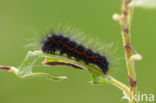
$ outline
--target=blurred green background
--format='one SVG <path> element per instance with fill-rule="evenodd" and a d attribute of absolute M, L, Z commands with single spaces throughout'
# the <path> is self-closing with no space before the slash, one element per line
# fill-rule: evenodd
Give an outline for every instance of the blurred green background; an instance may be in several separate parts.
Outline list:
<path fill-rule="evenodd" d="M 28 51 L 32 49 L 23 47 L 28 43 L 34 39 L 41 38 L 43 34 L 49 32 L 52 26 L 60 23 L 63 24 L 71 24 L 75 27 L 82 29 L 87 34 L 93 34 L 93 36 L 98 37 L 100 41 L 119 43 L 119 51 L 122 58 L 123 54 L 122 42 L 120 32 L 120 28 L 117 22 L 113 21 L 112 18 L 113 13 L 120 13 L 120 8 L 121 0 L 53 0 L 0 0 L 0 65 L 9 65 L 18 66 L 24 58 Z M 31 79 L 20 79 L 12 73 L 4 72 L 0 72 L 0 103 L 122 103 L 126 103 L 126 100 L 121 101 L 122 93 L 120 90 L 113 86 L 108 84 L 104 85 L 99 85 L 93 86 L 89 84 L 90 76 L 88 72 L 76 70 L 68 67 L 61 67 L 45 68 L 37 68 L 41 71 L 48 72 L 54 75 L 67 75 L 69 79 L 62 81 L 57 82 L 44 79 L 33 78 Z M 136 63 L 136 67 L 138 86 L 139 92 L 143 93 L 152 94 L 156 95 L 156 70 L 155 66 L 156 56 L 156 10 L 151 10 L 136 8 L 135 11 L 132 26 L 132 43 L 139 53 L 143 54 L 143 60 Z M 121 64 L 120 69 L 112 68 L 114 69 L 112 75 L 128 85 L 126 69 L 124 63 L 119 63 Z"/>

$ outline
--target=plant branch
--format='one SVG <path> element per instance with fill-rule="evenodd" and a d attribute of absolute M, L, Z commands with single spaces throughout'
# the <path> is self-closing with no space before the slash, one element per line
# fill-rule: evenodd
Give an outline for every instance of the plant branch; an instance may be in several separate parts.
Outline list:
<path fill-rule="evenodd" d="M 17 68 L 9 66 L 1 66 L 0 64 L 0 70 L 11 72 L 15 73 L 16 74 L 20 73 L 19 72 L 19 70 Z"/>
<path fill-rule="evenodd" d="M 22 63 L 20 67 L 16 68 L 11 66 L 0 66 L 0 70 L 4 70 L 6 71 L 15 73 L 16 75 L 22 78 L 36 76 L 48 77 L 49 79 L 56 80 L 54 77 L 44 73 L 32 73 L 32 65 L 34 65 L 34 61 L 35 63 L 37 59 L 35 58 L 42 57 L 49 57 L 45 59 L 46 60 L 41 63 L 44 65 L 49 66 L 53 66 L 61 63 L 61 65 L 71 66 L 78 69 L 84 70 L 88 70 L 89 72 L 97 74 L 97 75 L 102 77 L 102 80 L 103 78 L 105 82 L 105 79 L 109 81 L 108 82 L 117 87 L 126 93 L 127 96 L 129 96 L 129 88 L 124 84 L 117 80 L 111 76 L 107 74 L 104 74 L 100 69 L 93 65 L 87 65 L 83 62 L 82 61 L 78 62 L 76 62 L 76 61 L 72 59 L 66 58 L 66 56 L 62 56 L 54 54 L 48 55 L 49 54 L 44 54 L 40 51 L 36 51 L 32 52 L 28 52 L 28 54 L 25 59 L 23 63 Z M 58 79 L 61 77 L 57 77 Z"/>
<path fill-rule="evenodd" d="M 117 80 L 113 77 L 108 74 L 104 74 L 100 69 L 95 66 L 91 65 L 87 65 L 83 62 L 77 62 L 74 60 L 66 58 L 62 56 L 56 55 L 51 55 L 53 54 L 49 55 L 45 53 L 44 55 L 46 55 L 46 56 L 54 58 L 58 60 L 65 61 L 66 61 L 67 64 L 65 65 L 69 66 L 68 62 L 69 64 L 70 62 L 70 67 L 72 64 L 72 67 L 76 67 L 81 69 L 82 70 L 87 70 L 98 74 L 99 75 L 107 77 L 107 80 L 108 78 L 111 82 L 110 83 L 115 86 L 121 90 L 126 93 L 127 96 L 130 96 L 130 91 L 128 87 L 124 84 Z M 52 63 L 45 61 L 47 62 L 43 62 L 44 65 L 52 66 L 54 65 L 51 65 Z"/>
<path fill-rule="evenodd" d="M 116 86 L 117 87 L 124 92 L 125 92 L 128 97 L 130 96 L 130 89 L 124 84 L 112 77 L 113 76 L 108 75 L 108 76 L 111 80 L 112 81 L 112 85 Z"/>
<path fill-rule="evenodd" d="M 128 73 L 128 77 L 130 89 L 130 101 L 128 102 L 133 103 L 137 103 L 137 100 L 133 100 L 132 96 L 137 95 L 136 77 L 135 66 L 135 60 L 131 60 L 131 58 L 133 54 L 133 49 L 131 45 L 131 39 L 130 28 L 132 20 L 133 10 L 135 8 L 131 7 L 128 7 L 128 5 L 131 0 L 122 0 L 122 7 L 121 18 L 119 22 L 121 27 L 122 35 L 123 44 L 125 52 L 125 56 L 127 69 Z"/>
<path fill-rule="evenodd" d="M 108 78 L 110 79 L 112 85 L 116 86 L 117 87 L 126 93 L 126 94 L 128 97 L 130 92 L 128 87 L 124 84 L 117 80 L 111 76 L 107 74 L 108 75 L 106 75 L 99 71 L 95 71 L 96 73 L 100 75 L 104 75 Z M 15 73 L 17 75 L 19 75 L 21 71 L 18 70 L 20 69 L 10 66 L 0 66 L 0 70 L 2 70 Z M 47 75 L 46 73 L 34 73 L 29 75 L 31 76 L 29 77 L 36 76 L 41 76 L 39 77 L 44 76 L 46 77 Z M 48 76 L 49 79 L 52 78 L 53 81 L 54 80 L 60 79 L 55 77 L 55 79 L 53 76 L 53 79 L 52 76 L 48 75 Z M 86 69 L 89 69 L 88 66 L 87 65 Z M 95 69 L 96 68 L 92 68 L 92 66 L 90 69 Z M 85 68 L 84 69 L 85 71 Z"/>
<path fill-rule="evenodd" d="M 137 90 L 136 79 L 135 64 L 135 60 L 140 60 L 142 59 L 141 55 L 137 54 L 134 48 L 133 47 L 131 44 L 131 35 L 130 30 L 132 19 L 133 14 L 134 10 L 134 7 L 129 7 L 129 3 L 133 0 L 122 0 L 121 15 L 115 14 L 114 13 L 113 19 L 117 20 L 119 23 L 121 27 L 122 36 L 123 44 L 125 52 L 125 56 L 126 64 L 128 75 L 129 84 L 130 92 L 130 97 L 129 102 L 132 103 L 138 103 L 138 101 L 137 100 L 133 100 L 133 96 L 137 95 Z M 135 53 L 136 53 L 136 54 L 132 54 Z"/>

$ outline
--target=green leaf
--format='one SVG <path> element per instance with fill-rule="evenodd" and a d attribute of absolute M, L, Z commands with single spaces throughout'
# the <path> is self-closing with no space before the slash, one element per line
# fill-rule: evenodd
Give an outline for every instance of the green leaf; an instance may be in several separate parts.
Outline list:
<path fill-rule="evenodd" d="M 64 55 L 60 55 L 56 53 L 57 54 L 48 54 L 44 53 L 41 51 L 35 51 L 33 52 L 29 51 L 24 60 L 18 68 L 12 67 L 10 67 L 10 71 L 14 72 L 16 74 L 21 78 L 39 77 L 46 77 L 51 80 L 59 80 L 68 78 L 65 76 L 53 76 L 46 73 L 38 72 L 40 73 L 33 73 L 32 71 L 34 66 L 37 62 L 37 61 L 41 60 L 43 61 L 42 64 L 46 66 L 50 66 L 61 65 L 70 66 L 74 68 L 83 70 L 87 70 L 91 73 L 92 77 L 92 84 L 96 84 L 111 83 L 111 78 L 102 72 L 102 70 L 95 65 L 91 64 L 86 65 L 83 61 L 77 61 L 73 58 L 68 58 L 68 57 Z M 1 66 L 1 68 L 3 67 L 4 69 L 4 66 Z M 17 72 L 14 71 L 16 70 Z"/>
<path fill-rule="evenodd" d="M 108 77 L 104 75 L 103 76 L 101 75 L 96 74 L 98 73 L 93 73 L 92 71 L 91 75 L 92 77 L 91 84 L 98 84 L 111 83 L 112 82 L 110 77 L 109 79 Z"/>
<path fill-rule="evenodd" d="M 43 52 L 38 51 L 32 52 L 30 50 L 22 63 L 19 67 L 19 71 L 17 75 L 22 78 L 35 77 L 46 77 L 51 80 L 58 80 L 65 79 L 68 77 L 62 76 L 52 76 L 46 73 L 41 73 L 43 72 L 37 73 L 33 73 L 32 70 L 33 67 L 36 62 L 41 58 L 45 59 L 44 58 L 44 57 L 42 53 Z"/>
<path fill-rule="evenodd" d="M 110 78 L 104 74 L 101 70 L 101 69 L 94 65 L 90 64 L 86 65 L 83 61 L 75 61 L 75 59 L 69 58 L 67 56 L 63 56 L 55 54 L 49 54 L 51 55 L 46 54 L 44 55 L 48 55 L 47 56 L 43 63 L 45 65 L 51 66 L 58 65 L 62 65 L 71 66 L 77 69 L 86 70 L 88 70 L 91 74 L 92 78 L 91 83 L 94 84 L 100 84 L 107 83 L 111 83 L 111 78 Z"/>
<path fill-rule="evenodd" d="M 77 69 L 86 70 L 86 69 L 79 66 L 75 64 L 73 64 L 69 62 L 55 59 L 55 58 L 46 57 L 46 59 L 41 63 L 48 66 L 54 66 L 59 65 L 70 66 Z"/>
<path fill-rule="evenodd" d="M 45 77 L 51 80 L 60 80 L 68 78 L 65 76 L 53 76 L 46 73 L 38 72 L 40 73 L 33 73 L 32 70 L 36 62 L 38 61 L 40 62 L 38 63 L 42 63 L 39 60 L 41 60 L 43 61 L 42 64 L 49 66 L 60 65 L 72 66 L 72 67 L 83 70 L 88 70 L 90 73 L 92 78 L 91 83 L 94 84 L 99 84 L 110 83 L 116 86 L 122 90 L 126 92 L 125 93 L 129 94 L 129 88 L 125 85 L 119 81 L 107 74 L 104 74 L 100 68 L 99 68 L 95 65 L 90 64 L 86 65 L 83 61 L 77 61 L 73 58 L 68 58 L 68 57 L 64 55 L 54 54 L 48 54 L 44 53 L 41 51 L 36 51 L 32 52 L 30 50 L 22 63 L 18 68 L 11 66 L 0 66 L 0 69 L 10 72 L 12 72 L 14 73 L 21 78 L 36 77 Z"/>
<path fill-rule="evenodd" d="M 132 0 L 132 2 L 130 2 L 129 6 L 137 7 L 150 8 L 156 8 L 156 0 Z"/>
<path fill-rule="evenodd" d="M 61 64 L 59 65 L 64 65 L 69 66 L 76 67 L 80 68 L 84 70 L 87 70 L 98 73 L 100 75 L 104 75 L 101 69 L 100 70 L 97 66 L 90 64 L 86 65 L 83 61 L 79 60 L 81 61 L 77 61 L 73 58 L 69 58 L 65 55 L 60 55 L 56 53 L 57 54 L 48 54 L 44 53 L 43 55 L 45 56 L 45 60 L 44 60 L 43 64 L 50 66 L 55 66 L 53 64 L 51 65 L 47 63 L 58 63 L 58 65 Z"/>

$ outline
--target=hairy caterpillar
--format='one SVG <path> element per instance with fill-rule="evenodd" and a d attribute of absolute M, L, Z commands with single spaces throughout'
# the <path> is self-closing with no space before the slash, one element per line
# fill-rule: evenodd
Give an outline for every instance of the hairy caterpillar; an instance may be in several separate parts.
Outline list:
<path fill-rule="evenodd" d="M 68 58 L 74 57 L 76 61 L 82 60 L 83 61 L 87 64 L 91 63 L 92 64 L 97 65 L 103 72 L 104 73 L 106 74 L 108 71 L 109 67 L 109 63 L 106 57 L 96 52 L 95 52 L 92 50 L 84 47 L 83 45 L 79 44 L 75 41 L 70 40 L 70 38 L 69 37 L 65 37 L 62 33 L 63 32 L 59 33 L 59 35 L 53 32 L 52 32 L 50 36 L 49 36 L 44 40 L 42 40 L 41 45 L 42 52 L 48 53 L 49 54 L 53 54 L 57 51 L 61 52 L 60 53 L 60 55 L 65 54 L 69 57 Z"/>

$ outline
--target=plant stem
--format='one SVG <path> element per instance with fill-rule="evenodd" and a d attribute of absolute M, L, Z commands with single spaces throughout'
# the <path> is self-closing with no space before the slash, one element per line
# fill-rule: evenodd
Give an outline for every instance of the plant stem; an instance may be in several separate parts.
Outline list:
<path fill-rule="evenodd" d="M 123 93 L 124 91 L 129 98 L 130 95 L 130 89 L 124 84 L 112 77 L 113 76 L 108 75 L 108 76 L 111 80 L 113 85 L 117 87 L 123 91 Z"/>
<path fill-rule="evenodd" d="M 132 97 L 136 95 L 137 95 L 136 77 L 135 67 L 135 63 L 134 60 L 130 60 L 130 59 L 133 54 L 133 50 L 131 44 L 131 40 L 130 27 L 132 19 L 133 9 L 132 7 L 128 7 L 128 5 L 131 0 L 122 0 L 122 5 L 121 20 L 119 22 L 121 26 L 122 36 L 124 49 L 125 51 L 126 67 L 127 65 L 128 76 L 130 91 L 130 99 L 129 103 L 138 103 L 137 100 L 134 99 L 134 101 Z"/>

